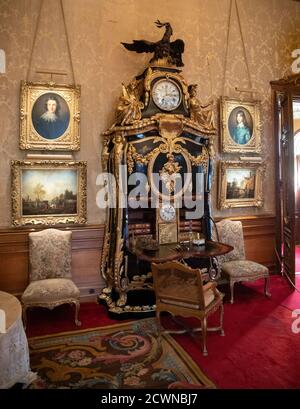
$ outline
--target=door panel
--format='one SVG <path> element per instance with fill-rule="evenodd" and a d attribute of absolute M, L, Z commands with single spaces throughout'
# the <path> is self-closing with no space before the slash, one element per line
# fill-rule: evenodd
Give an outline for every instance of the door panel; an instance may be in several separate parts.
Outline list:
<path fill-rule="evenodd" d="M 294 182 L 294 146 L 293 123 L 292 99 L 290 94 L 282 92 L 279 97 L 280 99 L 280 114 L 281 118 L 280 123 L 280 164 L 281 184 L 282 222 L 282 235 L 283 247 L 282 249 L 284 270 L 289 277 L 292 283 L 295 283 L 295 205 Z"/>
<path fill-rule="evenodd" d="M 295 160 L 296 166 L 296 175 L 295 198 L 295 240 L 296 244 L 300 244 L 300 155 L 297 155 Z"/>

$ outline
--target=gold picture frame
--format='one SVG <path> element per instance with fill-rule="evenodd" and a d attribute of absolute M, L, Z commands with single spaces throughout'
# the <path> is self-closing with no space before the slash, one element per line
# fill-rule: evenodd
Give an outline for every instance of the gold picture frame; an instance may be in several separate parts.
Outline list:
<path fill-rule="evenodd" d="M 63 150 L 76 151 L 80 149 L 80 118 L 79 101 L 81 90 L 80 85 L 60 85 L 53 82 L 46 83 L 21 81 L 20 94 L 20 141 L 19 145 L 21 150 L 44 150 L 59 151 Z"/>
<path fill-rule="evenodd" d="M 43 160 L 27 161 L 13 160 L 11 163 L 11 189 L 12 211 L 12 226 L 37 225 L 80 224 L 85 224 L 87 220 L 87 207 L 86 200 L 87 178 L 87 163 L 84 161 L 57 161 Z"/>
<path fill-rule="evenodd" d="M 265 167 L 261 162 L 247 161 L 224 161 L 220 163 L 219 182 L 219 208 L 221 209 L 243 207 L 263 207 L 263 192 L 262 187 Z"/>
<path fill-rule="evenodd" d="M 220 105 L 221 131 L 221 146 L 223 152 L 234 153 L 261 153 L 261 131 L 262 127 L 261 120 L 261 102 L 258 100 L 247 101 L 226 97 L 221 97 Z"/>

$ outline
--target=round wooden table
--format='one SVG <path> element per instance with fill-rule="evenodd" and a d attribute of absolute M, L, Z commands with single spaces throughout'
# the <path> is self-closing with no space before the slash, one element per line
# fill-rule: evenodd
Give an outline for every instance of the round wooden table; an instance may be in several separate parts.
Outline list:
<path fill-rule="evenodd" d="M 18 299 L 12 295 L 2 291 L 0 291 L 0 389 L 7 389 L 20 382 L 26 386 L 34 380 L 37 375 L 30 371 L 29 359 L 29 353 L 28 344 L 22 321 L 22 308 Z"/>
<path fill-rule="evenodd" d="M 225 254 L 233 250 L 233 247 L 224 243 L 213 241 L 206 241 L 204 246 L 193 245 L 189 246 L 178 243 L 160 245 L 158 250 L 152 251 L 144 250 L 138 247 L 132 248 L 129 247 L 129 251 L 136 255 L 138 261 L 140 260 L 149 262 L 150 263 L 162 263 L 170 261 L 181 260 L 196 259 L 209 260 L 210 267 L 206 269 L 207 273 L 203 274 L 203 279 L 208 280 L 216 280 L 220 277 L 221 271 L 219 266 L 217 257 Z"/>
<path fill-rule="evenodd" d="M 147 251 L 142 249 L 138 247 L 128 249 L 135 254 L 138 259 L 150 262 L 159 263 L 170 261 L 193 258 L 200 258 L 205 259 L 220 256 L 225 254 L 233 250 L 232 246 L 223 243 L 212 241 L 207 241 L 205 246 L 201 246 L 193 245 L 190 247 L 182 245 L 178 243 L 160 245 L 158 250 L 152 251 Z"/>

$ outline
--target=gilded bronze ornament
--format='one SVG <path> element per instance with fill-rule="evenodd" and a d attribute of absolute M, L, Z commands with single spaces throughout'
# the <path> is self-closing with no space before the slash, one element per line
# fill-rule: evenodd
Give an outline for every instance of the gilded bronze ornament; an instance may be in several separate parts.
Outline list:
<path fill-rule="evenodd" d="M 141 120 L 142 115 L 141 111 L 144 107 L 144 105 L 139 99 L 138 89 L 139 83 L 136 79 L 133 79 L 126 88 L 124 84 L 122 84 L 122 94 L 119 100 L 116 112 L 116 123 L 122 126 L 132 124 L 137 121 Z"/>
<path fill-rule="evenodd" d="M 213 100 L 206 104 L 202 104 L 197 97 L 197 84 L 192 84 L 188 86 L 189 97 L 189 101 L 190 117 L 192 121 L 196 122 L 199 126 L 207 131 L 212 132 L 216 132 L 214 117 Z"/>

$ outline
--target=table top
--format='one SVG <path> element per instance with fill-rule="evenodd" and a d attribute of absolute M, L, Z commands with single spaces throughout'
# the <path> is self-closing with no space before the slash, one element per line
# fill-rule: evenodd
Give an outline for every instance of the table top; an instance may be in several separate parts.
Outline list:
<path fill-rule="evenodd" d="M 207 241 L 205 246 L 201 246 L 193 245 L 190 247 L 181 245 L 178 249 L 179 243 L 168 244 L 160 245 L 158 250 L 154 251 L 144 250 L 137 247 L 136 248 L 128 247 L 128 249 L 131 253 L 135 254 L 138 259 L 150 262 L 160 263 L 169 261 L 192 258 L 204 258 L 202 259 L 223 255 L 233 250 L 232 246 L 223 243 L 212 241 Z"/>
<path fill-rule="evenodd" d="M 1 291 L 0 292 L 0 309 L 4 310 L 6 315 L 6 330 L 8 330 L 11 326 L 17 319 L 21 317 L 22 313 L 22 309 L 21 304 L 18 299 L 14 296 L 8 293 Z"/>

